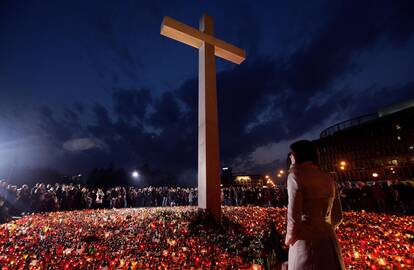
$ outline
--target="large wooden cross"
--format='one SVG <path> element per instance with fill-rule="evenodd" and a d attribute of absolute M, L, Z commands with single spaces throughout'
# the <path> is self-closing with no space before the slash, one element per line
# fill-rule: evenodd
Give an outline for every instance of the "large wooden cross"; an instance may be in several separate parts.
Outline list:
<path fill-rule="evenodd" d="M 165 36 L 199 49 L 199 102 L 198 135 L 198 206 L 209 210 L 217 220 L 221 215 L 220 165 L 219 146 L 218 117 L 216 83 L 216 72 L 215 55 L 234 63 L 239 64 L 245 60 L 245 51 L 214 37 L 213 18 L 205 14 L 201 17 L 199 30 L 168 17 L 164 17 L 161 27 L 161 34 Z"/>

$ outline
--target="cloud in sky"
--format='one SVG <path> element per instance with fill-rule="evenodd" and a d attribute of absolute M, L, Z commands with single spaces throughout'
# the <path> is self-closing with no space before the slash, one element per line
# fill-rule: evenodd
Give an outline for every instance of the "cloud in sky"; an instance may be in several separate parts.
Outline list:
<path fill-rule="evenodd" d="M 78 152 L 97 148 L 101 150 L 106 151 L 108 150 L 106 144 L 101 140 L 97 138 L 75 138 L 77 139 L 72 139 L 67 141 L 63 143 L 62 147 L 66 150 L 72 152 Z"/>

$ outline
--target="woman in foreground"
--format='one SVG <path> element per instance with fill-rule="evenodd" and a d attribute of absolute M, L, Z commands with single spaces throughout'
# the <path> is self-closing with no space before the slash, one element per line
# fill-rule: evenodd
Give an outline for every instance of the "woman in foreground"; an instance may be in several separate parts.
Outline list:
<path fill-rule="evenodd" d="M 289 202 L 288 201 L 287 228 L 287 232 L 285 244 L 289 246 L 288 270 L 301 270 L 305 269 L 320 270 L 328 270 L 345 269 L 338 241 L 335 232 L 335 228 L 342 222 L 342 212 L 339 197 L 334 180 L 326 173 L 322 172 L 318 165 L 318 154 L 316 148 L 310 141 L 304 140 L 295 142 L 291 145 L 288 160 L 291 163 L 287 183 Z"/>

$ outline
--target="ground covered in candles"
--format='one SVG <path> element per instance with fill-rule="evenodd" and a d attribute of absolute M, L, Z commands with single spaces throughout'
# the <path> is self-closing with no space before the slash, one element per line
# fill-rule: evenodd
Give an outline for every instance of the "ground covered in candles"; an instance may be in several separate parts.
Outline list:
<path fill-rule="evenodd" d="M 274 241 L 282 240 L 286 225 L 286 209 L 253 207 L 223 207 L 224 222 L 220 225 L 214 224 L 204 212 L 192 207 L 176 207 L 172 208 L 145 208 L 135 209 L 89 210 L 31 215 L 7 224 L 0 225 L 0 269 L 169 269 L 261 269 L 269 262 L 272 248 L 278 252 L 278 256 L 273 256 L 272 260 L 282 259 L 284 250 L 279 250 Z M 344 222 L 337 231 L 341 244 L 345 263 L 348 269 L 413 269 L 414 239 L 413 216 L 397 216 L 359 212 L 346 212 L 344 218 Z"/>

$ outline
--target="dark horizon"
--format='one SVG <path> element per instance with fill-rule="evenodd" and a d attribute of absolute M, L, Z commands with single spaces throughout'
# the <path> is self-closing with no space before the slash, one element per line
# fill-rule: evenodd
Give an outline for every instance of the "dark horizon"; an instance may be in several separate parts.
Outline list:
<path fill-rule="evenodd" d="M 1 1 L 0 6 L 0 87 L 0 179 L 16 175 L 28 169 L 47 168 L 67 175 L 86 174 L 96 167 L 103 168 L 112 163 L 128 172 L 146 164 L 151 168 L 174 176 L 177 184 L 195 184 L 197 164 L 197 94 L 198 55 L 196 50 L 159 35 L 162 16 L 169 16 L 197 28 L 204 11 L 214 17 L 216 36 L 247 51 L 247 60 L 239 66 L 217 59 L 221 158 L 223 166 L 245 173 L 273 173 L 284 165 L 289 144 L 298 139 L 316 139 L 322 130 L 336 123 L 365 114 L 373 113 L 384 107 L 414 98 L 414 3 L 409 0 L 349 2 L 351 1 L 320 1 L 311 4 L 305 1 L 286 2 L 270 1 L 255 3 L 241 1 L 237 4 L 219 1 L 166 3 L 162 1 L 109 3 L 100 1 L 27 2 Z"/>

